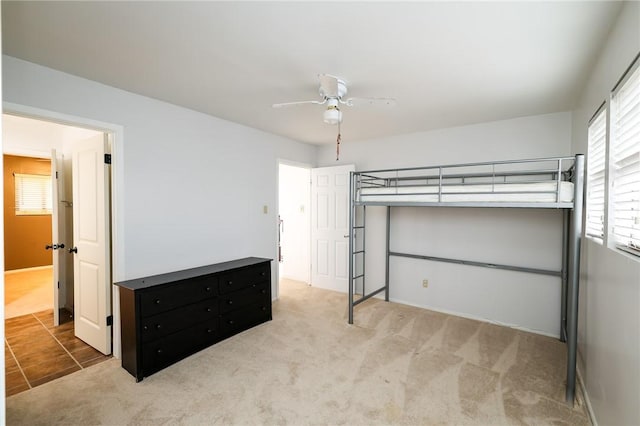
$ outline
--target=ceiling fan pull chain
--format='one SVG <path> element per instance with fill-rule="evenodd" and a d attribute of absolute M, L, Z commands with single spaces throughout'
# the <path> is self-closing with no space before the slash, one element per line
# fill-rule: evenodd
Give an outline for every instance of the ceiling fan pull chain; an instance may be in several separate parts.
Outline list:
<path fill-rule="evenodd" d="M 336 161 L 340 160 L 339 159 L 340 147 L 341 136 L 340 127 L 340 123 L 338 123 L 338 131 L 336 149 Z"/>

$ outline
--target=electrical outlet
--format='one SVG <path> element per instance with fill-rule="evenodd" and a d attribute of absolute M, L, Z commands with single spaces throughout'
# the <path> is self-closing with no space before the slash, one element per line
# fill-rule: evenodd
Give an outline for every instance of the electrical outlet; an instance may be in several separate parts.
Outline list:
<path fill-rule="evenodd" d="M 428 288 L 428 281 L 427 279 L 423 279 L 422 284 L 422 285 L 424 288 Z"/>

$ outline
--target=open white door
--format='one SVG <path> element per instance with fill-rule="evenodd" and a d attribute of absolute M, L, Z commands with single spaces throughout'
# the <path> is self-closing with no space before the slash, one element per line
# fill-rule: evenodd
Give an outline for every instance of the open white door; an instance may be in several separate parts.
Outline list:
<path fill-rule="evenodd" d="M 311 214 L 311 285 L 319 287 L 344 292 L 348 292 L 348 240 L 349 226 L 348 222 L 349 196 L 349 180 L 350 172 L 356 170 L 353 165 L 318 168 L 312 169 Z"/>
<path fill-rule="evenodd" d="M 65 234 L 65 214 L 61 201 L 64 197 L 63 162 L 63 156 L 57 153 L 55 149 L 52 149 L 51 158 L 52 196 L 52 229 L 53 267 L 53 280 L 52 284 L 53 296 L 53 303 L 54 327 L 59 325 L 60 291 L 61 283 L 65 283 L 65 243 L 63 239 Z"/>
<path fill-rule="evenodd" d="M 111 321 L 106 318 L 111 316 L 111 285 L 109 211 L 110 204 L 109 177 L 109 167 L 105 162 L 107 147 L 106 135 L 102 134 L 74 143 L 72 151 L 73 223 L 74 245 L 70 250 L 74 252 L 74 313 L 75 335 L 104 354 L 111 354 Z"/>

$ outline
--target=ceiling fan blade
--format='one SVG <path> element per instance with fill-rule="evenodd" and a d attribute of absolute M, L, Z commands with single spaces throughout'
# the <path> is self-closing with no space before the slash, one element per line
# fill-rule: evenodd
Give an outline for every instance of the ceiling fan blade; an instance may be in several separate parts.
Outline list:
<path fill-rule="evenodd" d="M 272 105 L 273 108 L 279 108 L 298 105 L 307 104 L 316 104 L 320 105 L 324 104 L 327 100 L 321 101 L 317 101 L 313 100 L 315 101 L 299 101 L 293 102 L 277 103 Z"/>
<path fill-rule="evenodd" d="M 338 83 L 339 79 L 337 77 L 327 74 L 319 74 L 318 77 L 320 81 L 320 89 L 324 96 L 329 97 L 338 97 L 339 93 Z"/>
<path fill-rule="evenodd" d="M 343 103 L 349 106 L 396 106 L 396 98 L 373 98 L 355 97 L 353 98 L 346 99 Z"/>

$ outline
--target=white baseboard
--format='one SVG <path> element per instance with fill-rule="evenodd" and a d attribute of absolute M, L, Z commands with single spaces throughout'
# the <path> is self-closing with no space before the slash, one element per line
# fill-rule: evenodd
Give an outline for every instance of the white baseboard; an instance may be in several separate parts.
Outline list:
<path fill-rule="evenodd" d="M 26 272 L 40 270 L 49 269 L 53 267 L 53 265 L 45 265 L 43 266 L 39 266 L 27 268 L 19 269 L 14 270 L 4 271 L 5 274 L 12 274 Z"/>
<path fill-rule="evenodd" d="M 592 426 L 598 426 L 598 425 L 590 400 L 586 387 L 583 380 L 581 372 L 579 367 L 577 366 L 576 370 L 577 372 L 578 383 L 580 386 L 584 398 L 584 402 L 587 408 L 587 410 Z"/>
<path fill-rule="evenodd" d="M 435 307 L 419 305 L 402 300 L 390 298 L 391 302 L 407 305 L 433 311 L 455 316 L 506 327 L 522 331 L 559 339 L 560 335 L 549 333 L 544 331 L 520 326 L 513 324 L 505 323 L 470 314 Z"/>

